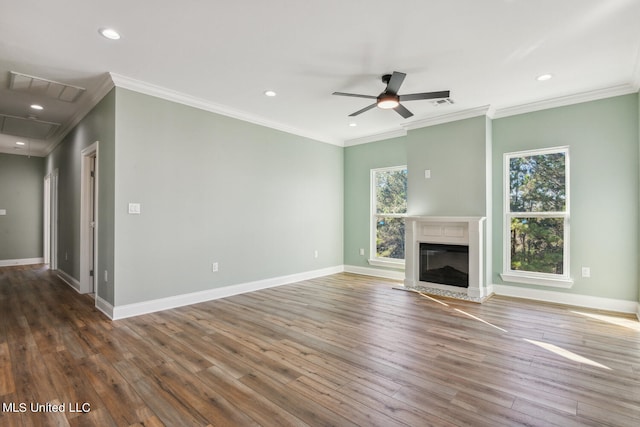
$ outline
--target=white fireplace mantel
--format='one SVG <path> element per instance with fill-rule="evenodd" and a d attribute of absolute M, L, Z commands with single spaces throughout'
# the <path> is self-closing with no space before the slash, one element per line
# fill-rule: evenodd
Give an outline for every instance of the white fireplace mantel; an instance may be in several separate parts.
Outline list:
<path fill-rule="evenodd" d="M 485 230 L 484 223 L 487 217 L 445 216 L 407 216 L 405 230 L 405 286 L 414 289 L 418 289 L 422 287 L 439 289 L 459 293 L 466 293 L 471 299 L 482 299 L 488 295 L 484 272 L 484 264 Z M 469 284 L 468 288 L 423 282 L 419 281 L 419 243 L 434 243 L 464 245 L 468 245 L 469 251 Z"/>

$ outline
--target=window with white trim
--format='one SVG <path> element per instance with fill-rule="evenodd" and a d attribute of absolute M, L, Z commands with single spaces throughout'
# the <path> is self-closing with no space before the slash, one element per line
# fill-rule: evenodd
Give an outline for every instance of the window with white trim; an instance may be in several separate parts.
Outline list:
<path fill-rule="evenodd" d="M 406 166 L 371 169 L 371 242 L 369 263 L 373 265 L 401 268 L 404 266 L 405 248 L 405 220 L 407 209 L 407 170 Z"/>
<path fill-rule="evenodd" d="M 567 146 L 547 149 L 508 153 L 504 155 L 505 180 L 504 221 L 504 271 L 501 278 L 508 281 L 562 287 L 570 287 L 572 283 L 569 272 L 569 151 Z"/>

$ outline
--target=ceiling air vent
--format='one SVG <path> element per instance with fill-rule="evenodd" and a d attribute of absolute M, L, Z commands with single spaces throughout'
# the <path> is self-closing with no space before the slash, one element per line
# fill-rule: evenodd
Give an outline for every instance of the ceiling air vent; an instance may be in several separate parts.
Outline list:
<path fill-rule="evenodd" d="M 0 114 L 0 133 L 16 136 L 34 139 L 46 139 L 49 137 L 59 128 L 60 124 L 38 120 L 33 118 L 24 118 Z"/>
<path fill-rule="evenodd" d="M 451 105 L 455 104 L 454 103 L 454 101 L 450 98 L 443 98 L 445 99 L 441 99 L 435 100 L 432 102 L 434 106 Z"/>
<path fill-rule="evenodd" d="M 75 102 L 78 98 L 85 90 L 85 88 L 66 84 L 24 74 L 11 71 L 10 74 L 9 89 L 16 91 L 29 93 L 41 96 L 45 96 L 67 102 Z"/>

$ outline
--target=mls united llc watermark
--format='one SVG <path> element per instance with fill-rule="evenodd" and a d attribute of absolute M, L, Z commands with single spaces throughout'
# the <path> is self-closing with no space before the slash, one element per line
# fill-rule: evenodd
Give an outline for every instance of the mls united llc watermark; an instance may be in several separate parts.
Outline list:
<path fill-rule="evenodd" d="M 2 402 L 2 413 L 50 413 L 54 412 L 65 413 L 87 413 L 91 411 L 91 403 L 85 402 L 53 403 L 53 402 L 42 403 L 34 402 L 26 403 L 28 402 Z"/>

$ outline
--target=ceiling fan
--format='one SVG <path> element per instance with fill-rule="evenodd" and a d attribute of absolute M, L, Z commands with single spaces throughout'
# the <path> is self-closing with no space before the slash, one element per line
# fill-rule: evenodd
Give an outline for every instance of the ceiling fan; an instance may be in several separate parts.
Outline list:
<path fill-rule="evenodd" d="M 378 96 L 355 94 L 339 92 L 334 92 L 333 95 L 355 97 L 371 99 L 375 99 L 376 102 L 368 106 L 349 115 L 351 117 L 356 116 L 377 106 L 382 109 L 393 109 L 405 119 L 414 115 L 399 102 L 404 101 L 408 101 L 430 99 L 449 98 L 450 92 L 446 91 L 419 93 L 402 95 L 398 95 L 398 91 L 406 76 L 405 73 L 394 71 L 393 74 L 386 74 L 382 76 L 382 82 L 387 85 L 385 90 Z"/>

